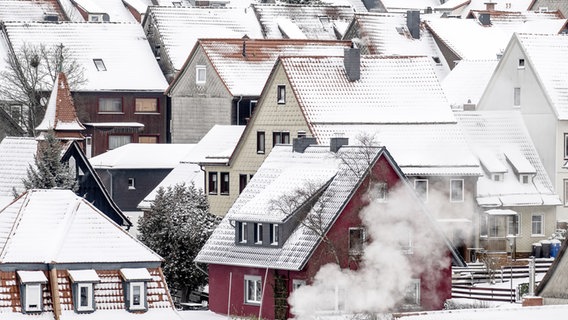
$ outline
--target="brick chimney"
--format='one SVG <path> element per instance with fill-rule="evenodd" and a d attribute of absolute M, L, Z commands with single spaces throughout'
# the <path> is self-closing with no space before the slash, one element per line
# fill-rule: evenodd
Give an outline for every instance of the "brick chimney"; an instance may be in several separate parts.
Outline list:
<path fill-rule="evenodd" d="M 486 10 L 489 11 L 494 11 L 495 9 L 495 7 L 496 3 L 491 1 L 484 3 L 486 6 Z"/>
<path fill-rule="evenodd" d="M 348 78 L 350 82 L 356 81 L 360 79 L 360 72 L 361 58 L 360 49 L 356 47 L 353 43 L 351 48 L 344 48 L 344 67 Z"/>
<path fill-rule="evenodd" d="M 414 39 L 419 39 L 420 37 L 420 11 L 407 11 L 406 19 L 407 23 L 407 27 L 411 35 Z"/>

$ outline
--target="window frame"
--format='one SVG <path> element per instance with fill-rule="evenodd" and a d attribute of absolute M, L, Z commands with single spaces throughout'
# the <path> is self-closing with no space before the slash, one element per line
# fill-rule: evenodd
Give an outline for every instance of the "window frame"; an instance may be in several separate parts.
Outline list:
<path fill-rule="evenodd" d="M 136 311 L 141 310 L 147 310 L 147 302 L 146 281 L 129 281 L 128 284 L 129 291 L 128 294 L 128 310 L 132 310 Z M 139 304 L 135 305 L 134 302 L 134 287 L 140 287 L 139 296 Z"/>
<path fill-rule="evenodd" d="M 279 238 L 280 240 L 279 229 L 280 229 L 278 224 L 270 224 L 270 244 L 274 246 L 280 245 L 279 244 Z"/>
<path fill-rule="evenodd" d="M 388 185 L 386 181 L 378 181 L 380 182 L 376 182 L 373 188 L 374 199 L 370 200 L 375 200 L 379 202 L 387 202 L 388 198 Z"/>
<path fill-rule="evenodd" d="M 525 59 L 523 58 L 519 58 L 518 60 L 518 64 L 517 68 L 520 69 L 525 69 L 526 63 Z"/>
<path fill-rule="evenodd" d="M 208 194 L 211 195 L 217 195 L 219 191 L 219 181 L 218 172 L 215 172 L 211 171 L 209 172 L 208 173 Z"/>
<path fill-rule="evenodd" d="M 414 182 L 414 188 L 419 198 L 423 200 L 423 202 L 428 202 L 429 180 L 428 182 L 428 179 L 415 179 Z M 423 192 L 417 188 L 417 183 L 425 183 L 425 188 Z"/>
<path fill-rule="evenodd" d="M 127 144 L 132 143 L 133 137 L 132 135 L 124 134 L 109 134 L 107 139 L 108 145 L 108 150 L 112 150 L 123 146 Z M 129 142 L 122 144 L 119 145 L 112 148 L 111 147 L 111 138 L 117 138 L 120 137 L 129 137 Z"/>
<path fill-rule="evenodd" d="M 521 105 L 521 88 L 519 87 L 514 87 L 513 105 L 515 107 L 520 107 Z"/>
<path fill-rule="evenodd" d="M 35 313 L 43 311 L 43 290 L 42 283 L 37 282 L 29 283 L 22 284 L 24 292 L 23 297 L 22 310 L 26 313 Z M 30 297 L 34 297 L 37 301 L 37 306 L 31 308 Z M 36 288 L 38 291 L 33 292 L 31 288 Z"/>
<path fill-rule="evenodd" d="M 159 114 L 160 111 L 159 100 L 158 98 L 150 97 L 137 97 L 139 98 L 134 98 L 134 113 L 137 114 Z M 155 108 L 154 109 L 149 111 L 143 110 L 139 110 L 139 100 L 141 105 L 143 100 L 144 101 L 149 101 L 151 100 L 156 103 L 155 104 Z"/>
<path fill-rule="evenodd" d="M 564 189 L 564 207 L 568 207 L 568 179 L 564 179 L 563 181 Z"/>
<path fill-rule="evenodd" d="M 137 189 L 135 187 L 135 178 L 130 178 L 132 177 L 128 178 L 128 188 L 129 190 L 133 190 Z"/>
<path fill-rule="evenodd" d="M 568 133 L 564 133 L 564 160 L 568 160 Z"/>
<path fill-rule="evenodd" d="M 417 279 L 413 278 L 406 289 L 405 288 L 405 293 L 403 297 L 402 304 L 405 306 L 412 307 L 416 307 L 421 305 L 421 283 L 420 279 Z M 414 303 L 409 303 L 407 302 L 407 298 L 412 290 L 413 294 L 414 293 L 413 297 Z"/>
<path fill-rule="evenodd" d="M 97 71 L 101 72 L 102 71 L 106 71 L 108 70 L 102 58 L 93 58 L 93 62 Z"/>
<path fill-rule="evenodd" d="M 286 85 L 277 85 L 277 104 L 281 105 L 286 103 Z"/>
<path fill-rule="evenodd" d="M 197 84 L 205 84 L 207 79 L 206 72 L 206 65 L 196 65 L 196 69 L 195 82 Z M 201 79 L 200 75 L 204 76 Z"/>
<path fill-rule="evenodd" d="M 263 232 L 263 224 L 261 223 L 254 223 L 254 243 L 257 244 L 262 244 L 263 242 L 264 237 Z"/>
<path fill-rule="evenodd" d="M 248 175 L 246 174 L 239 174 L 239 194 L 241 194 L 244 190 L 246 187 L 248 183 Z"/>
<path fill-rule="evenodd" d="M 521 215 L 519 214 L 515 215 L 511 215 L 507 217 L 507 235 L 521 236 L 522 234 L 522 226 Z M 514 223 L 515 217 L 516 219 L 516 233 L 511 233 L 511 223 L 515 224 Z"/>
<path fill-rule="evenodd" d="M 290 144 L 290 132 L 288 131 L 274 131 L 273 134 L 273 147 L 277 145 L 284 144 Z"/>
<path fill-rule="evenodd" d="M 266 140 L 265 131 L 257 131 L 257 154 L 265 154 L 266 150 Z"/>
<path fill-rule="evenodd" d="M 247 243 L 248 241 L 248 223 L 246 222 L 240 222 L 239 225 L 239 237 L 238 242 L 242 244 L 243 243 Z"/>
<path fill-rule="evenodd" d="M 94 291 L 94 284 L 89 282 L 82 282 L 74 284 L 76 287 L 76 303 L 75 308 L 77 312 L 87 312 L 95 310 Z M 87 291 L 87 306 L 84 306 L 81 304 L 82 300 L 81 289 L 86 287 Z"/>
<path fill-rule="evenodd" d="M 98 108 L 97 110 L 98 114 L 124 114 L 124 102 L 122 97 L 102 97 L 98 98 Z M 111 110 L 101 110 L 101 104 L 103 101 L 114 102 L 119 102 L 120 108 L 120 110 L 115 110 L 114 108 Z"/>
<path fill-rule="evenodd" d="M 540 237 L 545 236 L 545 217 L 543 213 L 535 213 L 531 214 L 531 236 L 536 237 Z M 535 223 L 539 224 L 540 228 L 540 233 L 535 233 Z M 536 217 L 540 217 L 540 221 L 535 221 L 534 218 Z"/>
<path fill-rule="evenodd" d="M 465 183 L 464 179 L 450 179 L 450 201 L 451 203 L 455 203 L 464 202 L 465 198 Z M 456 199 L 454 196 L 454 187 L 453 183 L 460 181 L 461 181 L 460 194 L 461 194 L 460 199 Z"/>
<path fill-rule="evenodd" d="M 155 144 L 159 143 L 159 135 L 139 135 L 138 138 L 138 143 Z M 144 141 L 144 139 L 151 139 L 156 141 Z"/>
<path fill-rule="evenodd" d="M 298 279 L 293 279 L 292 282 L 292 291 L 294 291 L 301 287 L 301 286 L 305 286 L 307 284 L 306 280 Z"/>
<path fill-rule="evenodd" d="M 262 291 L 262 280 L 261 276 L 249 275 L 245 275 L 244 278 L 244 304 L 260 305 L 262 301 L 263 292 Z M 252 290 L 253 297 L 250 296 L 251 292 L 249 289 L 249 284 L 254 284 L 253 291 Z"/>
<path fill-rule="evenodd" d="M 228 172 L 220 172 L 219 191 L 220 194 L 223 195 L 229 195 L 230 193 L 230 173 Z"/>
<path fill-rule="evenodd" d="M 349 232 L 348 237 L 348 251 L 350 256 L 361 256 L 363 253 L 364 249 L 364 245 L 366 241 L 366 229 L 363 227 L 349 227 L 348 232 Z M 358 232 L 360 236 L 356 238 L 355 237 L 354 236 L 355 232 Z M 359 242 L 354 243 L 357 238 Z M 357 247 L 355 247 L 355 243 L 357 245 Z"/>

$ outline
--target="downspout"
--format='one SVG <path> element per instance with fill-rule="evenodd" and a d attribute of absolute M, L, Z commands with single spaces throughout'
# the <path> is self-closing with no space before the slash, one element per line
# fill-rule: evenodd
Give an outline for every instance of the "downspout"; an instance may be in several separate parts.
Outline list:
<path fill-rule="evenodd" d="M 236 125 L 240 125 L 239 121 L 240 111 L 240 102 L 241 102 L 243 98 L 242 94 L 237 102 L 236 107 L 237 111 L 236 109 Z"/>
<path fill-rule="evenodd" d="M 269 268 L 267 266 L 265 273 L 264 281 L 263 282 L 263 286 L 261 294 L 262 295 L 260 303 L 259 312 L 258 320 L 262 320 L 261 316 L 263 304 L 265 294 L 265 290 L 266 286 L 268 272 Z"/>
<path fill-rule="evenodd" d="M 227 319 L 231 319 L 230 314 L 231 297 L 232 285 L 232 272 L 230 272 L 229 283 L 228 301 L 227 310 Z"/>
<path fill-rule="evenodd" d="M 58 279 L 57 274 L 57 270 L 55 266 L 50 265 L 49 276 L 50 289 L 52 298 L 52 304 L 55 320 L 60 320 L 61 314 L 61 307 L 59 289 Z"/>

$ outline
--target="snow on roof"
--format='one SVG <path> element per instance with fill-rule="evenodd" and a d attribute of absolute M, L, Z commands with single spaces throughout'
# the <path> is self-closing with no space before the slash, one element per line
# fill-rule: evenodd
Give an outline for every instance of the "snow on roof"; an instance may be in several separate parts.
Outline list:
<path fill-rule="evenodd" d="M 93 283 L 102 281 L 94 269 L 87 269 L 85 270 L 68 270 L 68 273 L 72 282 L 91 282 Z"/>
<path fill-rule="evenodd" d="M 180 70 L 198 38 L 241 38 L 246 35 L 250 38 L 264 38 L 261 29 L 253 10 L 247 8 L 169 7 L 150 6 L 145 20 L 152 19 L 157 29 L 165 50 L 175 70 Z"/>
<path fill-rule="evenodd" d="M 307 39 L 307 37 L 302 31 L 291 19 L 283 17 L 279 17 L 276 21 L 278 28 L 282 34 L 284 38 L 293 39 Z"/>
<path fill-rule="evenodd" d="M 75 91 L 108 91 L 112 90 L 133 91 L 162 91 L 167 87 L 167 83 L 158 65 L 141 26 L 136 23 L 83 23 L 61 22 L 57 23 L 13 22 L 5 22 L 5 28 L 14 50 L 19 50 L 24 43 L 28 45 L 43 45 L 51 47 L 63 44 L 83 69 L 87 83 L 77 88 L 71 88 Z M 99 64 L 98 68 L 95 59 Z M 104 64 L 104 68 L 100 65 Z"/>
<path fill-rule="evenodd" d="M 137 22 L 135 18 L 121 0 L 79 0 L 83 3 L 88 2 L 90 6 L 94 4 L 96 9 L 97 6 L 101 8 L 105 11 L 93 11 L 93 13 L 103 12 L 109 15 L 110 22 Z M 145 11 L 141 12 L 145 14 Z"/>
<path fill-rule="evenodd" d="M 56 78 L 48 103 L 43 120 L 36 128 L 36 130 L 43 131 L 47 131 L 51 129 L 58 130 L 66 130 L 81 131 L 85 129 L 77 117 L 76 110 L 74 104 L 65 74 L 59 73 Z"/>
<path fill-rule="evenodd" d="M 432 8 L 440 6 L 441 2 L 440 0 L 407 0 L 403 1 L 397 0 L 381 0 L 388 12 L 405 12 L 413 9 L 417 10 L 421 10 L 425 9 L 429 7 Z"/>
<path fill-rule="evenodd" d="M 174 168 L 184 156 L 188 154 L 193 148 L 195 144 L 160 144 L 130 143 L 88 159 L 95 169 L 161 169 Z"/>
<path fill-rule="evenodd" d="M 292 87 L 292 91 L 295 95 L 310 125 L 330 123 L 342 124 L 417 123 L 455 123 L 454 116 L 442 90 L 432 65 L 432 59 L 425 57 L 387 57 L 371 55 L 361 55 L 360 80 L 349 81 L 345 72 L 343 57 L 281 57 L 281 61 Z"/>
<path fill-rule="evenodd" d="M 0 21 L 43 21 L 46 14 L 54 14 L 61 18 L 61 17 L 58 13 L 58 8 L 55 7 L 53 2 L 47 1 L 33 1 L 11 0 L 2 0 L 0 3 Z"/>
<path fill-rule="evenodd" d="M 556 113 L 560 120 L 568 120 L 568 80 L 565 76 L 568 72 L 568 62 L 566 58 L 568 55 L 568 35 L 538 34 L 515 34 L 525 54 L 531 65 L 531 69 L 535 72 Z"/>
<path fill-rule="evenodd" d="M 0 261 L 4 263 L 80 263 L 147 262 L 162 262 L 160 257 L 117 225 L 87 201 L 68 190 L 31 190 L 0 212 Z"/>
<path fill-rule="evenodd" d="M 396 160 L 398 165 L 407 176 L 412 175 L 472 175 L 477 176 L 482 174 L 477 160 L 470 150 L 460 126 L 455 123 L 450 124 L 402 124 L 350 125 L 326 124 L 317 124 L 313 127 L 314 133 L 320 144 L 327 144 L 330 138 L 339 133 L 349 138 L 349 145 L 359 145 L 358 138 L 363 133 L 373 136 L 375 141 L 381 146 L 385 146 Z"/>
<path fill-rule="evenodd" d="M 351 21 L 354 14 L 354 9 L 350 6 L 320 5 L 313 6 L 309 5 L 285 4 L 276 4 L 255 3 L 252 6 L 268 39 L 279 39 L 286 38 L 279 28 L 279 21 L 285 19 L 294 24 L 309 39 L 332 40 L 338 39 L 333 26 L 334 21 Z"/>
<path fill-rule="evenodd" d="M 420 28 L 420 39 L 415 39 L 410 36 L 407 26 L 405 15 L 397 14 L 365 13 L 356 13 L 354 17 L 354 21 L 357 25 L 359 35 L 358 36 L 371 54 L 414 56 L 423 55 L 431 57 L 432 59 L 437 58 L 440 62 L 435 64 L 435 69 L 440 79 L 445 78 L 449 71 L 449 67 L 437 45 L 430 31 L 426 28 Z"/>
<path fill-rule="evenodd" d="M 465 320 L 523 320 L 546 319 L 555 319 L 560 315 L 568 312 L 568 305 L 553 305 L 533 307 L 519 307 L 518 305 L 514 305 L 510 307 L 474 309 L 467 309 L 455 310 L 422 312 L 420 315 L 412 315 L 403 317 L 407 320 L 452 320 L 456 319 Z"/>
<path fill-rule="evenodd" d="M 125 281 L 145 280 L 150 280 L 153 278 L 152 277 L 146 268 L 121 268 L 120 272 Z"/>
<path fill-rule="evenodd" d="M 182 319 L 177 311 L 172 308 L 166 307 L 159 308 L 150 308 L 141 313 L 136 313 L 123 309 L 118 309 L 104 310 L 98 309 L 94 312 L 90 313 L 83 313 L 79 314 L 73 310 L 62 310 L 61 313 L 60 320 L 106 320 L 110 319 L 131 320 L 180 320 Z M 31 318 L 29 314 L 23 314 L 28 318 L 22 318 L 22 320 Z M 42 313 L 46 315 L 51 313 Z M 20 320 L 20 318 L 14 318 L 16 319 Z M 11 318 L 6 320 L 12 320 Z"/>
<path fill-rule="evenodd" d="M 460 61 L 453 70 L 449 73 L 447 77 L 443 79 L 441 84 L 449 102 L 454 107 L 461 106 L 464 104 L 477 104 L 487 85 L 499 61 L 498 59 L 482 60 L 469 60 L 465 59 Z"/>
<path fill-rule="evenodd" d="M 5 137 L 0 143 L 0 200 L 0 209 L 14 200 L 13 188 L 19 193 L 25 190 L 22 180 L 26 176 L 29 165 L 34 163 L 35 157 L 37 150 L 37 141 L 33 138 L 9 137 Z"/>
<path fill-rule="evenodd" d="M 342 56 L 343 50 L 351 45 L 349 41 L 291 40 L 275 39 L 271 40 L 257 39 L 244 40 L 240 39 L 201 39 L 199 43 L 215 69 L 233 96 L 259 96 L 279 56 L 284 55 L 295 55 L 308 56 L 323 55 L 327 56 L 331 55 Z M 243 49 L 247 55 L 243 56 Z M 243 74 L 248 75 L 243 78 Z"/>
<path fill-rule="evenodd" d="M 21 283 L 47 283 L 47 279 L 43 271 L 25 271 L 19 270 L 21 271 L 17 271 L 17 273 Z"/>
<path fill-rule="evenodd" d="M 477 188 L 478 205 L 493 205 L 511 206 L 534 205 L 559 205 L 560 201 L 545 170 L 524 124 L 522 117 L 518 111 L 465 111 L 463 112 L 456 112 L 456 116 L 464 130 L 466 138 L 475 152 L 490 153 L 508 168 L 501 181 L 494 181 L 489 173 L 478 179 Z M 536 175 L 525 184 L 519 180 L 515 170 L 521 173 L 533 171 Z M 512 163 L 517 165 L 519 169 L 514 169 Z M 511 163 L 506 155 L 510 156 Z"/>
<path fill-rule="evenodd" d="M 106 13 L 106 10 L 102 7 L 90 0 L 73 0 L 74 2 L 87 12 L 90 13 Z"/>
<path fill-rule="evenodd" d="M 135 0 L 123 0 L 124 3 L 131 7 L 135 10 L 140 14 L 144 15 L 146 12 L 149 5 L 151 5 L 151 1 Z"/>
<path fill-rule="evenodd" d="M 435 9 L 440 10 L 452 10 L 460 7 L 465 6 L 471 2 L 471 0 L 449 0 L 436 7 L 435 8 Z"/>
<path fill-rule="evenodd" d="M 322 4 L 326 5 L 339 6 L 351 6 L 355 12 L 366 12 L 368 11 L 363 1 L 359 0 L 321 0 Z"/>

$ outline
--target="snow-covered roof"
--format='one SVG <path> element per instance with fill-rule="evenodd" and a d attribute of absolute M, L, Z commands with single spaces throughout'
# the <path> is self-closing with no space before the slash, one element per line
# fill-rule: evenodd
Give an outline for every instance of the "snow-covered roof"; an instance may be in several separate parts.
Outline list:
<path fill-rule="evenodd" d="M 401 124 L 420 123 L 454 123 L 455 119 L 434 71 L 432 59 L 427 57 L 389 57 L 373 55 L 360 55 L 360 80 L 349 81 L 345 72 L 343 57 L 281 57 L 281 61 L 292 87 L 292 91 L 295 95 L 310 125 L 331 123 L 338 124 L 387 124 L 397 123 Z"/>
<path fill-rule="evenodd" d="M 47 131 L 51 129 L 58 131 L 81 131 L 85 129 L 77 117 L 76 111 L 66 77 L 64 73 L 59 73 L 55 81 L 42 122 L 35 129 L 39 131 Z"/>
<path fill-rule="evenodd" d="M 518 41 L 527 59 L 531 65 L 531 69 L 535 72 L 540 82 L 543 89 L 556 113 L 559 120 L 568 120 L 568 80 L 564 75 L 568 74 L 568 62 L 566 58 L 568 55 L 568 35 L 542 34 L 516 34 L 515 37 Z"/>
<path fill-rule="evenodd" d="M 90 282 L 94 283 L 102 281 L 94 269 L 87 269 L 85 270 L 70 270 L 68 271 L 70 278 L 72 282 Z"/>
<path fill-rule="evenodd" d="M 51 23 L 21 22 L 5 22 L 5 29 L 14 51 L 18 51 L 24 44 L 31 45 L 38 45 L 43 44 L 49 48 L 63 44 L 70 54 L 82 68 L 87 82 L 76 89 L 72 87 L 72 91 L 144 91 L 161 92 L 167 87 L 167 83 L 157 63 L 141 26 L 136 23 L 79 23 L 67 22 Z M 100 60 L 99 71 L 95 62 Z"/>
<path fill-rule="evenodd" d="M 195 144 L 160 144 L 130 143 L 88 159 L 92 166 L 96 169 L 173 169 L 193 148 Z"/>
<path fill-rule="evenodd" d="M 403 1 L 397 0 L 380 0 L 388 12 L 405 12 L 408 10 L 423 10 L 428 8 L 432 8 L 440 6 L 441 2 L 440 0 L 407 0 Z"/>
<path fill-rule="evenodd" d="M 169 174 L 139 203 L 138 208 L 144 210 L 150 209 L 151 205 L 155 199 L 157 192 L 160 188 L 166 188 L 175 186 L 177 184 L 184 183 L 187 185 L 193 183 L 197 189 L 204 189 L 204 174 L 199 163 L 211 163 L 220 164 L 227 163 L 237 144 L 244 130 L 245 126 L 229 125 L 216 125 L 186 154 Z"/>
<path fill-rule="evenodd" d="M 17 273 L 21 283 L 45 283 L 47 282 L 47 278 L 43 272 L 41 271 L 30 271 L 19 270 Z"/>
<path fill-rule="evenodd" d="M 252 5 L 264 32 L 266 38 L 271 39 L 280 39 L 284 38 L 301 39 L 307 39 L 334 40 L 338 39 L 334 24 L 336 21 L 341 22 L 350 22 L 354 14 L 354 9 L 350 6 L 320 5 L 277 4 L 256 3 Z M 289 31 L 296 31 L 292 33 Z"/>
<path fill-rule="evenodd" d="M 439 311 L 422 312 L 418 315 L 405 316 L 404 318 L 408 320 L 452 320 L 456 319 L 465 320 L 520 320 L 547 319 L 552 319 L 568 312 L 568 305 L 554 305 L 527 307 L 520 307 L 515 303 L 508 307 L 504 306 L 496 308 L 482 308 L 455 310 Z"/>
<path fill-rule="evenodd" d="M 358 137 L 364 134 L 371 135 L 378 144 L 388 149 L 405 175 L 410 176 L 438 175 L 469 176 L 478 176 L 482 174 L 479 163 L 471 151 L 460 126 L 456 123 L 447 124 L 385 124 L 363 125 L 317 124 L 312 127 L 320 145 L 329 143 L 329 139 L 339 134 L 350 139 L 350 144 L 358 145 Z"/>
<path fill-rule="evenodd" d="M 420 27 L 420 39 L 415 39 L 410 35 L 408 30 L 405 16 L 400 14 L 362 13 L 356 13 L 352 25 L 357 27 L 359 39 L 371 54 L 411 56 L 418 56 L 423 55 L 431 57 L 432 59 L 437 58 L 440 62 L 435 64 L 435 69 L 440 79 L 442 79 L 449 73 L 449 68 L 431 33 L 427 28 Z"/>
<path fill-rule="evenodd" d="M 456 116 L 464 130 L 465 135 L 475 153 L 479 155 L 483 163 L 484 154 L 491 154 L 496 159 L 508 170 L 504 173 L 501 181 L 492 180 L 492 173 L 503 173 L 502 170 L 487 173 L 478 179 L 477 188 L 477 196 L 478 204 L 482 206 L 513 206 L 536 205 L 557 205 L 561 204 L 559 197 L 555 194 L 553 186 L 544 168 L 525 126 L 520 111 L 470 111 L 456 112 Z M 524 184 L 520 181 L 518 174 L 527 174 L 534 175 L 534 178 L 528 179 L 528 183 Z"/>
<path fill-rule="evenodd" d="M 425 22 L 428 27 L 446 46 L 462 59 L 479 60 L 496 59 L 498 54 L 502 53 L 506 47 L 514 32 L 559 33 L 566 23 L 566 19 L 559 19 L 557 15 L 550 15 L 540 16 L 536 14 L 505 13 L 500 15 L 491 15 L 492 22 L 490 26 L 484 26 L 476 19 L 430 19 Z"/>
<path fill-rule="evenodd" d="M 56 15 L 58 19 L 62 19 L 59 9 L 54 1 L 34 1 L 12 0 L 2 0 L 0 3 L 0 21 L 43 21 L 46 15 Z"/>
<path fill-rule="evenodd" d="M 30 190 L 0 212 L 0 262 L 5 263 L 82 263 L 161 262 L 161 258 L 119 226 L 113 222 L 86 200 L 76 195 L 71 190 Z"/>
<path fill-rule="evenodd" d="M 466 104 L 477 104 L 488 84 L 499 60 L 494 59 L 488 60 L 461 60 L 453 70 L 442 80 L 441 85 L 451 106 L 454 107 L 460 107 Z"/>
<path fill-rule="evenodd" d="M 123 278 L 128 281 L 134 281 L 139 280 L 137 281 L 146 280 L 150 280 L 153 278 L 152 277 L 146 268 L 121 268 L 120 272 Z"/>
<path fill-rule="evenodd" d="M 203 50 L 221 79 L 233 96 L 259 96 L 271 72 L 278 57 L 282 55 L 321 56 L 343 56 L 343 50 L 351 45 L 351 41 L 290 40 L 278 39 L 268 40 L 260 39 L 256 40 L 252 39 L 247 40 L 239 39 L 201 39 L 198 44 Z M 187 72 L 194 72 L 192 69 Z"/>
<path fill-rule="evenodd" d="M 0 209 L 14 200 L 13 190 L 15 189 L 19 194 L 25 190 L 22 180 L 26 175 L 29 165 L 34 163 L 38 143 L 34 138 L 12 137 L 5 137 L 0 143 Z"/>
<path fill-rule="evenodd" d="M 163 48 L 171 61 L 175 70 L 180 70 L 198 38 L 241 38 L 246 35 L 250 38 L 263 38 L 262 31 L 254 12 L 251 8 L 220 8 L 198 7 L 170 7 L 150 6 L 145 18 L 146 22 L 151 20 L 155 25 L 163 44 Z"/>
<path fill-rule="evenodd" d="M 437 11 L 441 11 L 456 10 L 451 14 L 461 18 L 465 18 L 473 11 L 487 11 L 487 2 L 492 2 L 494 7 L 493 11 L 504 13 L 523 13 L 528 11 L 530 5 L 533 0 L 529 0 L 501 1 L 475 0 L 449 0 L 441 5 L 434 8 Z"/>
<path fill-rule="evenodd" d="M 136 22 L 135 18 L 125 6 L 122 0 L 72 0 L 77 4 L 83 8 L 86 12 L 90 13 L 97 14 L 101 13 L 108 14 L 110 22 Z"/>

